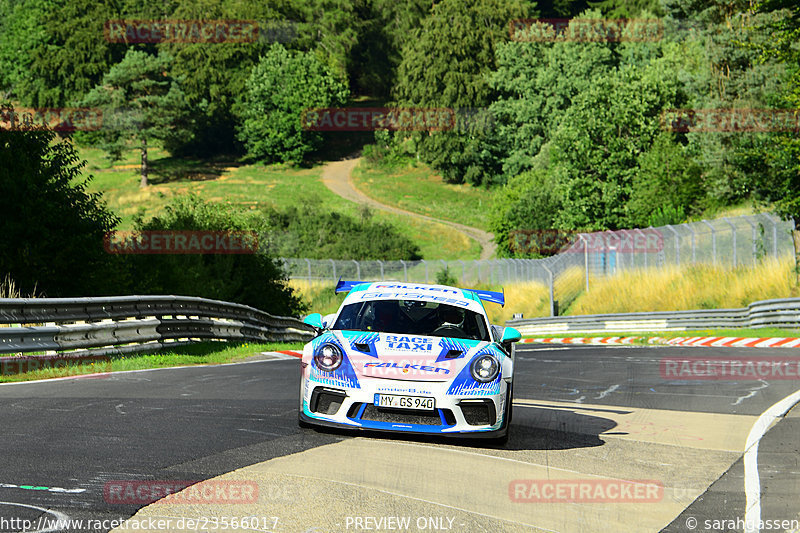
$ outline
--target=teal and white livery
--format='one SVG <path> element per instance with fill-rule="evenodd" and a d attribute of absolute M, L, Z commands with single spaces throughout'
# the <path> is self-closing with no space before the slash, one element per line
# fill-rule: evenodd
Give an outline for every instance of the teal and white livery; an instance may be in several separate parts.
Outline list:
<path fill-rule="evenodd" d="M 505 441 L 508 437 L 512 408 L 514 357 L 513 343 L 520 339 L 518 330 L 489 325 L 483 301 L 504 304 L 504 295 L 498 292 L 463 289 L 448 286 L 397 282 L 374 282 L 340 281 L 335 291 L 349 293 L 336 314 L 323 317 L 319 314 L 309 315 L 304 321 L 315 328 L 317 335 L 303 348 L 299 424 L 354 428 L 361 430 L 403 432 L 470 437 L 486 437 Z"/>

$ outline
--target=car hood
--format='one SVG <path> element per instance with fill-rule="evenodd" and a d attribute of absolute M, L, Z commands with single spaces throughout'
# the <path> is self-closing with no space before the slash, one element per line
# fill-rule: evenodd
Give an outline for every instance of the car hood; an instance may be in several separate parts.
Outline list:
<path fill-rule="evenodd" d="M 334 331 L 332 333 L 344 349 L 357 376 L 414 381 L 449 381 L 459 374 L 475 354 L 487 348 L 491 343 L 484 341 L 427 336 L 368 332 Z"/>

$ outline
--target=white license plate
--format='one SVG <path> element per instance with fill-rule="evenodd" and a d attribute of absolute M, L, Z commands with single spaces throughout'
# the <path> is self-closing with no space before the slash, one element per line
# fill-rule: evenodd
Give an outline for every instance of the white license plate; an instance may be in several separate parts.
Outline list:
<path fill-rule="evenodd" d="M 382 407 L 417 410 L 435 410 L 435 399 L 431 397 L 424 397 L 397 395 L 375 394 L 374 405 L 378 407 Z"/>

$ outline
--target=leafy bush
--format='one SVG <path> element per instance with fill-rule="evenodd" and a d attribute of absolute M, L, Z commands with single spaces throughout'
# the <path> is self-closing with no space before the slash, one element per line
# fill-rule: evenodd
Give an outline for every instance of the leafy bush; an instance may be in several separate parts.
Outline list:
<path fill-rule="evenodd" d="M 458 281 L 452 274 L 449 269 L 449 267 L 444 268 L 436 273 L 435 282 L 440 285 L 457 286 Z"/>
<path fill-rule="evenodd" d="M 387 223 L 374 220 L 369 210 L 365 208 L 362 212 L 360 218 L 329 210 L 319 200 L 313 200 L 301 208 L 291 207 L 281 211 L 271 209 L 264 211 L 272 253 L 284 257 L 320 259 L 413 260 L 421 258 L 418 246 L 405 236 L 399 233 L 395 227 Z"/>
<path fill-rule="evenodd" d="M 246 304 L 276 315 L 297 315 L 306 310 L 300 300 L 286 284 L 286 277 L 279 262 L 268 255 L 266 247 L 262 246 L 256 254 L 178 254 L 132 255 L 126 256 L 133 275 L 132 290 L 137 293 L 154 294 L 172 294 L 204 297 Z M 258 231 L 264 226 L 259 219 L 242 210 L 225 204 L 207 203 L 195 196 L 179 197 L 168 205 L 164 214 L 146 221 L 139 219 L 136 223 L 136 230 Z"/>

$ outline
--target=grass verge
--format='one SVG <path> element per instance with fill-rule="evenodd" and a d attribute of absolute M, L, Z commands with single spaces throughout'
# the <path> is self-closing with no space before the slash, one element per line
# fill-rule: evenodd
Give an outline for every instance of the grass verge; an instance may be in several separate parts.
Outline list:
<path fill-rule="evenodd" d="M 290 350 L 302 350 L 303 343 L 234 344 L 218 342 L 201 342 L 172 349 L 164 349 L 148 354 L 135 354 L 111 357 L 110 363 L 102 362 L 87 363 L 66 367 L 47 368 L 18 374 L 0 374 L 0 382 L 20 382 L 90 374 L 182 366 L 221 364 L 240 361 L 265 351 Z"/>
<path fill-rule="evenodd" d="M 361 215 L 361 206 L 343 199 L 331 192 L 322 182 L 322 166 L 299 168 L 286 165 L 241 164 L 230 160 L 206 161 L 188 158 L 172 158 L 159 148 L 152 149 L 149 154 L 152 170 L 149 188 L 139 189 L 138 150 L 124 151 L 122 160 L 111 165 L 97 148 L 78 147 L 79 155 L 87 161 L 86 171 L 94 176 L 86 190 L 102 193 L 111 210 L 121 218 L 120 230 L 131 230 L 135 216 L 140 214 L 146 219 L 160 213 L 171 198 L 193 192 L 208 201 L 228 203 L 253 210 L 265 207 L 281 209 L 291 206 L 301 206 L 316 200 L 328 209 L 356 217 Z M 444 224 L 435 224 L 389 213 L 374 211 L 372 216 L 390 223 L 419 246 L 424 259 L 478 259 L 481 251 L 478 243 Z"/>
<path fill-rule="evenodd" d="M 442 177 L 426 165 L 401 166 L 396 168 L 391 168 L 369 165 L 363 161 L 354 171 L 352 177 L 354 183 L 359 190 L 381 203 L 409 211 L 482 229 L 488 231 L 488 214 L 490 210 L 492 195 L 485 189 L 477 188 L 467 184 L 449 184 L 443 181 Z"/>

